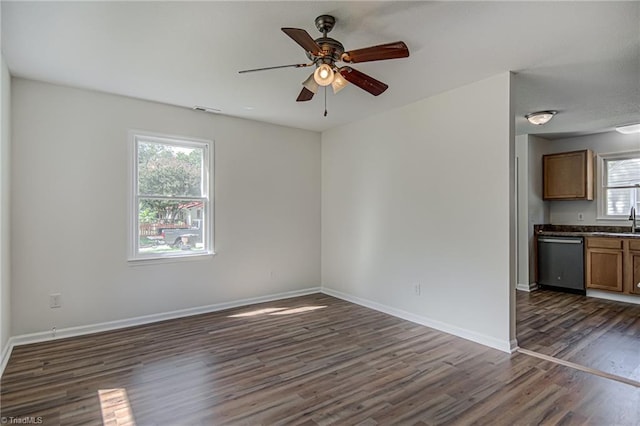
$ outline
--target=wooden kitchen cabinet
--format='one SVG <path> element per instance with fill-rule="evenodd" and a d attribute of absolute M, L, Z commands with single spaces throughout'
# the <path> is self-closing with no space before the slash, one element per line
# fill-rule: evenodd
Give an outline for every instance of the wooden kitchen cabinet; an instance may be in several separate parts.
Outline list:
<path fill-rule="evenodd" d="M 629 240 L 629 252 L 627 264 L 628 280 L 627 282 L 629 291 L 633 294 L 640 295 L 640 239 L 636 240 Z"/>
<path fill-rule="evenodd" d="M 548 200 L 593 200 L 594 164 L 592 150 L 582 150 L 555 154 L 543 155 L 543 199 Z"/>
<path fill-rule="evenodd" d="M 622 267 L 623 261 L 623 250 L 618 250 L 594 248 L 595 249 L 587 249 L 586 260 L 586 287 L 592 289 L 607 290 L 609 291 L 622 292 L 623 288 L 623 271 Z"/>
<path fill-rule="evenodd" d="M 627 294 L 640 295 L 640 239 L 608 238 L 601 238 L 587 237 L 586 242 L 585 264 L 586 286 L 589 289 L 603 290 Z"/>

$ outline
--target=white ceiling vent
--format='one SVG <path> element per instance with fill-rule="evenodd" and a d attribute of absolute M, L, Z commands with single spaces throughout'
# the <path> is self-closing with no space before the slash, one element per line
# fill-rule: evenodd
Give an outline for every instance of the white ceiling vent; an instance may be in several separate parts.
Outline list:
<path fill-rule="evenodd" d="M 216 114 L 223 112 L 219 109 L 213 108 L 212 107 L 198 106 L 197 105 L 192 108 L 192 109 L 198 111 L 206 112 Z"/>

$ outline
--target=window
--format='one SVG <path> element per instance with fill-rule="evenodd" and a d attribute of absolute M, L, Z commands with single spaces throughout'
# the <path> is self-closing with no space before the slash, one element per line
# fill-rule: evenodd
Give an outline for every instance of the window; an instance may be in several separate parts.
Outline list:
<path fill-rule="evenodd" d="M 213 253 L 211 233 L 212 227 L 210 168 L 213 142 L 207 141 L 168 137 L 137 132 L 132 134 L 132 179 L 130 260 L 188 257 Z"/>
<path fill-rule="evenodd" d="M 599 219 L 628 219 L 631 207 L 635 206 L 636 210 L 640 210 L 640 151 L 610 154 L 602 154 L 598 156 L 598 175 L 600 179 L 600 184 L 598 188 Z"/>

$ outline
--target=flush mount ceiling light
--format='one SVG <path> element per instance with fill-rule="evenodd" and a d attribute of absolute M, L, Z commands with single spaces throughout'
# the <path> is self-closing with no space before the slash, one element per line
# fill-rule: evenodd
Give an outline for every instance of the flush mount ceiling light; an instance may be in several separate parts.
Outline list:
<path fill-rule="evenodd" d="M 553 110 L 543 111 L 535 112 L 525 115 L 525 117 L 531 124 L 538 125 L 543 125 L 549 122 L 557 112 Z"/>
<path fill-rule="evenodd" d="M 623 134 L 627 134 L 640 133 L 640 123 L 636 124 L 633 124 L 616 127 L 616 131 Z"/>

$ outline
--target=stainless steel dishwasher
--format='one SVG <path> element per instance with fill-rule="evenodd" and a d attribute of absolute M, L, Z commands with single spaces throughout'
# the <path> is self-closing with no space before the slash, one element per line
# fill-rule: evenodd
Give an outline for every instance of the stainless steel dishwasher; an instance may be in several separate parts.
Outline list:
<path fill-rule="evenodd" d="M 584 265 L 584 239 L 580 237 L 540 236 L 538 239 L 538 285 L 552 289 L 566 291 L 574 293 L 585 294 Z"/>

